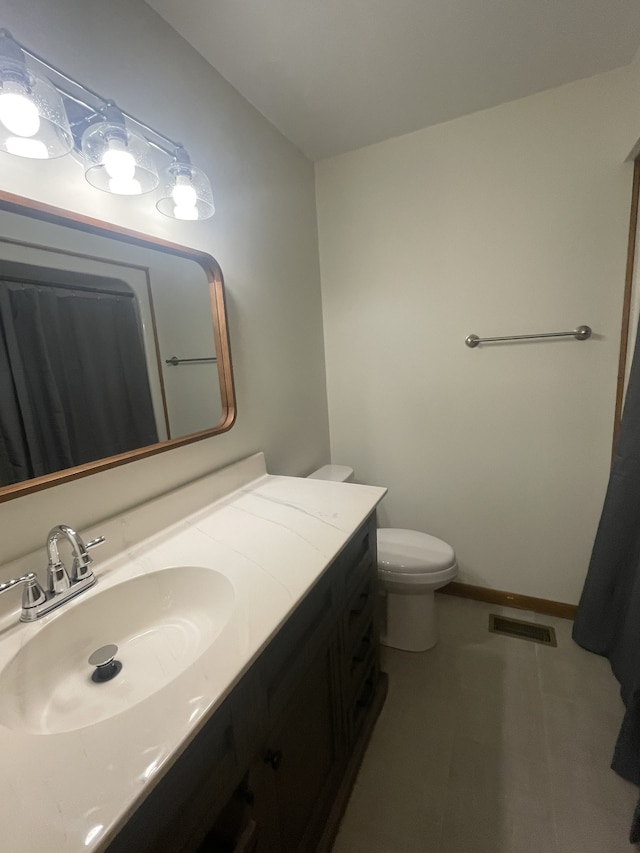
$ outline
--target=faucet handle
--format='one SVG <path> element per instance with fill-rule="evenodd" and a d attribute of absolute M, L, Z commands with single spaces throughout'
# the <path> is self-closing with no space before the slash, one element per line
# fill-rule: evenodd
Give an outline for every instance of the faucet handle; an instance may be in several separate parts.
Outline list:
<path fill-rule="evenodd" d="M 93 574 L 90 566 L 93 561 L 92 557 L 88 553 L 89 550 L 104 543 L 106 538 L 105 536 L 100 536 L 85 544 L 78 536 L 78 539 L 81 547 L 79 557 L 74 558 L 72 569 L 72 581 L 74 582 L 86 579 Z"/>
<path fill-rule="evenodd" d="M 20 577 L 8 581 L 8 582 L 0 584 L 0 594 L 19 585 L 24 584 L 22 599 L 22 608 L 21 621 L 30 621 L 36 618 L 35 614 L 37 606 L 45 602 L 46 596 L 44 591 L 38 581 L 35 573 L 30 572 Z"/>

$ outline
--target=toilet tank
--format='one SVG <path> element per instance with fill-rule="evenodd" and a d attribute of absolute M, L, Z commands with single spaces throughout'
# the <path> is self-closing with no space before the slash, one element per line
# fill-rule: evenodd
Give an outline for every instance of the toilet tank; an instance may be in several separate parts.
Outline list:
<path fill-rule="evenodd" d="M 308 475 L 308 478 L 341 482 L 353 482 L 354 478 L 354 470 L 350 467 L 341 465 L 327 464 Z"/>

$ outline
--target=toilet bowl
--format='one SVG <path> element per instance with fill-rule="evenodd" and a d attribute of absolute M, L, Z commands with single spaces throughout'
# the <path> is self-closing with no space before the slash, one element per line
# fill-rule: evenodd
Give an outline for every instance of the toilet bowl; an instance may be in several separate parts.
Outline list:
<path fill-rule="evenodd" d="M 386 623 L 381 636 L 381 642 L 385 645 L 402 650 L 419 652 L 428 650 L 436 644 L 438 639 L 435 612 L 435 591 L 455 579 L 458 571 L 456 556 L 452 547 L 440 539 L 419 531 L 397 528 L 378 528 L 377 533 L 378 561 L 378 577 L 381 590 L 386 599 Z M 353 469 L 347 466 L 326 465 L 310 474 L 309 478 L 347 482 L 353 480 Z"/>
<path fill-rule="evenodd" d="M 390 528 L 382 528 L 377 530 L 378 556 L 378 576 L 381 588 L 386 594 L 386 627 L 381 638 L 382 643 L 395 648 L 410 651 L 426 651 L 438 643 L 434 592 L 457 577 L 458 568 L 454 549 L 447 543 L 428 534 L 413 530 Z"/>

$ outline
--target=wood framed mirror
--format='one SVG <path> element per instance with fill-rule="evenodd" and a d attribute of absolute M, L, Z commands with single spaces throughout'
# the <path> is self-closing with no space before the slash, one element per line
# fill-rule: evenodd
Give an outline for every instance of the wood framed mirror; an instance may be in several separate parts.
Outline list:
<path fill-rule="evenodd" d="M 0 502 L 99 472 L 225 432 L 234 424 L 236 412 L 222 270 L 214 258 L 206 253 L 0 191 Z"/>

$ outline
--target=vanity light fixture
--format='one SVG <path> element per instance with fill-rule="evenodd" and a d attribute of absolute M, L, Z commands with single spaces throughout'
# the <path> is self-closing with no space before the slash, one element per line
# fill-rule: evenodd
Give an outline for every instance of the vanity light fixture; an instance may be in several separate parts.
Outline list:
<path fill-rule="evenodd" d="M 139 195 L 152 192 L 160 185 L 159 168 L 163 168 L 163 184 L 155 207 L 164 215 L 181 220 L 209 219 L 215 211 L 209 179 L 202 170 L 192 165 L 189 155 L 183 146 L 120 108 L 111 100 L 105 98 L 16 41 L 6 29 L 0 29 L 0 151 L 34 159 L 50 159 L 70 153 L 84 164 L 86 181 L 98 189 L 118 195 Z M 46 78 L 38 76 L 27 63 L 27 59 L 47 74 Z"/>
<path fill-rule="evenodd" d="M 0 29 L 0 149 L 15 155 L 35 159 L 49 159 L 63 156 L 72 150 L 74 143 L 72 132 L 61 95 L 48 81 L 36 75 L 27 67 L 23 50 L 12 38 L 7 30 Z"/>
<path fill-rule="evenodd" d="M 204 172 L 193 165 L 187 152 L 184 147 L 180 146 L 175 149 L 172 161 L 164 172 L 165 184 L 156 206 L 159 211 L 165 215 L 176 219 L 187 220 L 206 219 L 211 217 L 215 211 L 212 192 L 209 180 Z"/>

